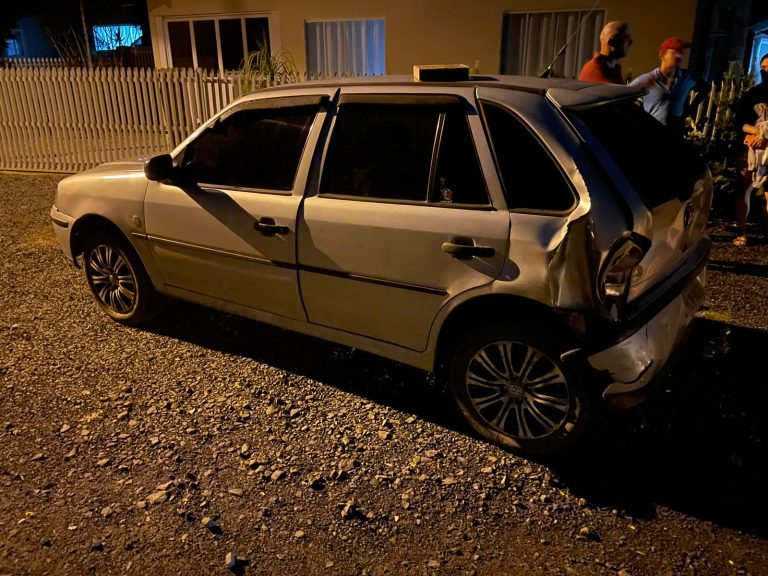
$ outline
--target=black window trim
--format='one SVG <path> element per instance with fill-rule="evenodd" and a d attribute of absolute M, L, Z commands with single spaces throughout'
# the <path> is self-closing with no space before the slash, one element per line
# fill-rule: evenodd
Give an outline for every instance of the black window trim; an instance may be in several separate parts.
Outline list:
<path fill-rule="evenodd" d="M 578 206 L 580 202 L 580 197 L 576 188 L 559 161 L 544 141 L 521 115 L 507 105 L 487 98 L 478 99 L 479 105 L 479 111 L 491 155 L 504 196 L 508 211 L 521 214 L 552 216 L 566 216 L 572 213 Z M 493 106 L 500 108 L 514 117 L 524 127 L 550 158 L 571 191 L 574 201 L 568 209 L 556 210 L 508 207 L 512 198 L 507 191 L 491 136 L 484 108 L 485 105 Z"/>
<path fill-rule="evenodd" d="M 467 108 L 471 106 L 463 96 L 450 94 L 381 94 L 354 93 L 350 94 L 341 94 L 338 98 L 331 125 L 325 140 L 317 187 L 317 197 L 339 200 L 367 202 L 469 210 L 494 211 L 498 210 L 493 204 L 472 131 L 468 121 Z M 364 105 L 415 106 L 428 106 L 436 108 L 452 108 L 460 105 L 465 118 L 485 190 L 487 203 L 483 204 L 446 203 L 430 201 L 445 120 L 445 110 L 440 111 L 431 155 L 426 199 L 423 201 L 369 197 L 332 193 L 321 193 L 328 153 L 335 129 L 339 109 L 343 105 L 347 106 Z"/>

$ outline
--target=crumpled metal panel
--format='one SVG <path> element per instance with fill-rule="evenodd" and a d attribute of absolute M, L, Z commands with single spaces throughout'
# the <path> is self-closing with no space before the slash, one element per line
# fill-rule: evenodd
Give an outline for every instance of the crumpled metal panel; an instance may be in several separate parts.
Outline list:
<path fill-rule="evenodd" d="M 645 325 L 632 335 L 615 345 L 588 357 L 589 364 L 596 370 L 607 373 L 613 381 L 604 391 L 604 396 L 608 396 L 636 391 L 648 385 L 662 370 L 687 333 L 687 329 L 703 301 L 705 296 L 706 272 L 702 272 L 683 292 Z"/>

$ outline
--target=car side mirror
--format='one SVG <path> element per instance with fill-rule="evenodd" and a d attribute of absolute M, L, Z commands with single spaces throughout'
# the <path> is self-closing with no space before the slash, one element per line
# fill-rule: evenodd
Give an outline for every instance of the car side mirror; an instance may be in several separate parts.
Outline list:
<path fill-rule="evenodd" d="M 172 158 L 170 154 L 162 154 L 154 157 L 145 162 L 144 169 L 145 176 L 151 181 L 166 181 L 171 180 L 174 175 L 175 170 L 173 164 Z"/>

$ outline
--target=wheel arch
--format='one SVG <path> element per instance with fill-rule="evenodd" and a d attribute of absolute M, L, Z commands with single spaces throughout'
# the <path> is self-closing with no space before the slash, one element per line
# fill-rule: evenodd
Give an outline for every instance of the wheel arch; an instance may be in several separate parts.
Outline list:
<path fill-rule="evenodd" d="M 115 223 L 103 216 L 96 214 L 87 214 L 77 219 L 73 225 L 70 237 L 70 246 L 73 257 L 77 266 L 77 257 L 83 253 L 84 243 L 87 237 L 94 232 L 99 230 L 117 234 L 125 240 L 130 246 L 131 242 L 126 235 Z"/>
<path fill-rule="evenodd" d="M 464 301 L 451 310 L 440 326 L 435 345 L 434 368 L 436 372 L 444 372 L 451 353 L 459 337 L 468 330 L 485 324 L 522 323 L 535 323 L 539 326 L 543 325 L 561 331 L 566 339 L 572 339 L 573 333 L 566 319 L 551 308 L 540 302 L 516 295 L 502 294 L 484 294 Z"/>

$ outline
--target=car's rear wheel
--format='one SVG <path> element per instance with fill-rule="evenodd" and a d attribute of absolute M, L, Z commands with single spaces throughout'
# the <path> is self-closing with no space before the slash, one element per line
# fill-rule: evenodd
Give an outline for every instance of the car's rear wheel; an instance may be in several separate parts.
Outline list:
<path fill-rule="evenodd" d="M 139 324 L 155 316 L 158 310 L 157 295 L 139 258 L 131 246 L 116 233 L 104 231 L 92 234 L 85 242 L 83 248 L 83 264 L 88 285 L 99 307 L 115 321 L 126 324 Z"/>
<path fill-rule="evenodd" d="M 469 333 L 459 341 L 449 367 L 449 383 L 458 408 L 474 430 L 486 438 L 504 447 L 526 454 L 544 454 L 560 451 L 571 445 L 582 436 L 593 414 L 595 402 L 585 386 L 579 370 L 561 361 L 560 356 L 567 348 L 550 335 L 541 331 L 500 326 Z"/>

